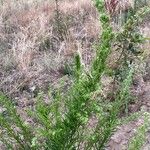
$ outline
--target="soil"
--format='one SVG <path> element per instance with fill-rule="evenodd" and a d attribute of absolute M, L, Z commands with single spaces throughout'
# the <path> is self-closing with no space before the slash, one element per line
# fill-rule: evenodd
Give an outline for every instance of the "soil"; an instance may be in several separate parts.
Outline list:
<path fill-rule="evenodd" d="M 134 135 L 135 131 L 139 126 L 143 124 L 144 121 L 143 121 L 142 117 L 136 120 L 132 121 L 127 124 L 119 126 L 116 131 L 112 136 L 107 146 L 106 150 L 126 150 L 128 149 L 128 145 L 130 141 L 130 140 Z M 142 111 L 150 113 L 150 80 L 146 80 L 145 82 L 143 81 L 139 81 L 139 84 L 134 87 L 134 91 L 135 93 L 138 89 L 139 90 L 137 95 L 137 99 L 134 104 L 131 104 L 129 108 L 130 109 L 130 113 L 134 113 L 134 112 L 142 110 Z M 148 131 L 147 134 L 146 142 L 145 143 L 141 150 L 150 150 L 150 131 Z M 149 76 L 148 74 L 147 76 Z"/>

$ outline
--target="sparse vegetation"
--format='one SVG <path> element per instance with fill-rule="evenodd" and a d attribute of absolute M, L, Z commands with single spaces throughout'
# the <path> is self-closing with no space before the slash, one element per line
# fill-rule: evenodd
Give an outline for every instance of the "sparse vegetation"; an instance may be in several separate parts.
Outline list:
<path fill-rule="evenodd" d="M 133 149 L 141 150 L 142 147 L 146 141 L 146 135 L 149 129 L 150 119 L 149 121 L 150 116 L 149 116 L 150 114 L 149 113 L 145 113 L 144 116 L 144 123 L 137 129 L 136 134 L 131 140 L 129 144 L 129 150 L 135 150 Z"/>
<path fill-rule="evenodd" d="M 3 1 L 1 5 L 2 10 L 1 14 L 0 39 L 1 46 L 0 55 L 3 56 L 2 61 L 2 68 L 0 68 L 0 77 L 7 73 L 9 75 L 13 74 L 14 70 L 19 72 L 12 80 L 13 85 L 7 87 L 9 76 L 0 83 L 1 88 L 0 97 L 0 149 L 35 150 L 96 150 L 107 149 L 109 143 L 118 126 L 126 124 L 131 121 L 136 120 L 142 116 L 142 113 L 130 113 L 130 105 L 133 103 L 132 98 L 134 94 L 132 91 L 134 78 L 137 72 L 137 61 L 143 50 L 141 46 L 145 41 L 150 39 L 139 32 L 140 26 L 150 11 L 150 8 L 140 1 L 136 0 L 123 7 L 126 9 L 120 9 L 120 2 L 116 0 L 101 0 L 87 1 L 83 0 L 79 1 L 56 0 L 52 1 L 33 1 L 21 3 L 17 1 L 11 1 L 10 3 Z M 146 140 L 145 136 L 149 128 L 149 115 L 146 115 L 143 125 L 138 127 L 136 135 L 132 139 L 128 146 L 128 150 L 141 149 Z M 123 19 L 115 14 L 121 11 L 126 13 Z M 119 20 L 122 19 L 121 24 L 115 23 L 114 18 Z M 42 79 L 44 80 L 42 89 L 39 85 Z M 6 7 L 10 11 L 4 13 Z M 22 101 L 20 98 L 29 96 Z M 108 85 L 106 85 L 107 77 L 109 81 Z M 115 60 L 111 62 L 112 56 Z M 119 26 L 119 30 L 114 28 Z M 19 94 L 19 99 L 15 97 Z M 16 19 L 12 19 L 15 15 Z M 11 55 L 11 59 L 7 58 Z M 49 77 L 53 79 L 48 80 Z"/>

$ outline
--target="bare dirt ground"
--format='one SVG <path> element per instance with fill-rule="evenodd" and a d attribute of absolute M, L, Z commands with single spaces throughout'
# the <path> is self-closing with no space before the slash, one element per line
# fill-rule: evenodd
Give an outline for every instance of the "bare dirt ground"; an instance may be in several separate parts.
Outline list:
<path fill-rule="evenodd" d="M 119 126 L 113 136 L 112 136 L 107 148 L 105 149 L 108 150 L 127 150 L 128 148 L 129 143 L 131 139 L 134 135 L 137 128 L 143 124 L 143 120 L 142 117 L 140 118 L 130 122 L 127 124 Z M 129 108 L 132 113 L 138 111 L 142 110 L 141 111 L 150 113 L 150 80 L 146 80 L 145 82 L 140 82 L 140 80 L 138 86 L 137 84 L 135 90 L 139 89 L 137 90 L 142 92 L 138 92 L 137 99 L 134 104 L 130 105 L 130 108 Z M 148 131 L 147 134 L 146 142 L 145 143 L 141 150 L 150 150 L 150 131 Z M 148 78 L 150 74 L 147 74 L 146 78 Z"/>

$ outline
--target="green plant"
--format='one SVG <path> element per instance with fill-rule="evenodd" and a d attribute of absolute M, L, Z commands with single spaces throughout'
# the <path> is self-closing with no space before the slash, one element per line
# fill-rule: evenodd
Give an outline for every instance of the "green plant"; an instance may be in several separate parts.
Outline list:
<path fill-rule="evenodd" d="M 132 10 L 132 13 L 128 16 L 128 20 L 126 22 L 123 26 L 121 31 L 117 33 L 116 34 L 116 38 L 114 46 L 115 46 L 117 51 L 120 51 L 120 55 L 117 61 L 115 62 L 117 63 L 116 66 L 118 66 L 115 73 L 117 78 L 119 77 L 119 78 L 123 79 L 126 75 L 126 69 L 128 69 L 135 61 L 138 57 L 137 56 L 142 53 L 142 50 L 140 50 L 140 44 L 142 44 L 144 40 L 144 37 L 140 34 L 138 28 L 141 21 L 142 23 L 143 18 L 148 14 L 150 10 L 149 7 L 145 7 L 138 10 Z"/>
<path fill-rule="evenodd" d="M 15 105 L 5 96 L 1 93 L 0 94 L 0 104 L 2 112 L 0 114 L 0 127 L 1 131 L 0 136 L 1 137 L 0 140 L 4 142 L 8 149 L 9 147 L 13 148 L 13 142 L 17 142 L 20 148 L 23 149 L 30 149 L 31 141 L 33 137 L 33 134 L 31 128 L 28 127 L 23 121 L 20 116 L 17 112 Z"/>
<path fill-rule="evenodd" d="M 134 9 L 137 9 L 142 7 L 148 5 L 148 1 L 146 0 L 134 0 Z"/>
<path fill-rule="evenodd" d="M 148 113 L 144 113 L 144 123 L 139 127 L 138 128 L 136 131 L 135 135 L 131 140 L 128 147 L 129 150 L 136 150 L 134 149 L 138 150 L 141 150 L 142 147 L 146 141 L 146 134 L 148 131 L 150 127 L 150 122 L 149 117 L 150 119 L 150 114 Z"/>
<path fill-rule="evenodd" d="M 89 150 L 93 149 L 97 150 L 100 149 L 104 149 L 108 141 L 114 130 L 118 124 L 119 115 L 124 108 L 128 106 L 130 95 L 130 86 L 132 82 L 132 78 L 134 70 L 131 65 L 126 68 L 126 76 L 120 84 L 114 99 L 111 101 L 98 96 L 102 89 L 101 82 L 102 77 L 105 73 L 107 69 L 107 61 L 108 57 L 111 53 L 116 33 L 114 33 L 110 24 L 110 18 L 108 15 L 104 5 L 104 0 L 95 0 L 95 5 L 100 15 L 100 20 L 102 28 L 102 33 L 100 38 L 100 42 L 96 50 L 96 55 L 91 66 L 91 69 L 87 72 L 81 62 L 81 59 L 79 54 L 76 55 L 73 69 L 74 77 L 69 91 L 64 93 L 60 88 L 56 91 L 47 93 L 49 97 L 49 101 L 47 104 L 44 100 L 43 94 L 39 93 L 36 104 L 29 113 L 30 117 L 32 117 L 35 123 L 34 128 L 24 123 L 11 101 L 1 94 L 0 101 L 0 106 L 4 109 L 6 109 L 5 114 L 0 112 L 0 126 L 3 133 L 1 135 L 3 142 L 7 147 L 9 149 L 13 149 L 15 145 L 18 149 L 29 150 L 27 149 L 62 150 L 78 150 L 82 149 Z M 90 126 L 92 118 L 94 118 L 94 125 Z M 119 41 L 121 44 L 122 46 L 122 41 Z M 128 27 L 128 21 L 126 26 Z M 132 26 L 135 24 L 131 24 L 131 28 Z M 127 32 L 123 32 L 124 35 Z"/>
<path fill-rule="evenodd" d="M 117 25 L 121 26 L 125 24 L 130 17 L 131 16 L 133 16 L 133 12 L 134 13 L 141 8 L 142 8 L 148 5 L 148 1 L 146 0 L 138 0 L 126 1 L 112 0 L 108 1 L 106 0 L 106 7 L 111 15 L 111 17 L 112 21 L 116 23 Z"/>

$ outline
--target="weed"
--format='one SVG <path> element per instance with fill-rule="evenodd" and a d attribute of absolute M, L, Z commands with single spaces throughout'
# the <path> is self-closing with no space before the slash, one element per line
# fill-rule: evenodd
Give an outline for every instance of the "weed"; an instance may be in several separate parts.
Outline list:
<path fill-rule="evenodd" d="M 149 129 L 150 125 L 149 126 L 150 122 L 149 117 L 150 117 L 149 113 L 145 113 L 144 116 L 144 123 L 139 127 L 138 128 L 136 131 L 135 135 L 131 140 L 128 147 L 129 150 L 136 150 L 134 149 L 138 150 L 141 150 L 142 147 L 146 141 L 146 134 Z"/>
<path fill-rule="evenodd" d="M 122 31 L 117 33 L 116 36 L 116 41 L 114 45 L 116 46 L 116 50 L 119 51 L 120 51 L 120 55 L 117 61 L 116 60 L 118 68 L 116 70 L 116 75 L 122 78 L 124 78 L 122 77 L 127 75 L 125 75 L 126 69 L 127 69 L 132 65 L 130 64 L 134 64 L 134 62 L 137 58 L 138 55 L 142 53 L 142 50 L 140 50 L 140 46 L 139 45 L 143 43 L 144 39 L 144 38 L 138 31 L 138 26 L 140 22 L 144 17 L 150 10 L 149 7 L 145 7 L 137 11 L 132 11 L 132 12 L 128 17 L 128 19 L 124 25 Z M 120 67 L 119 65 L 120 63 Z"/>
<path fill-rule="evenodd" d="M 135 26 L 135 23 L 132 18 L 125 23 L 125 29 L 119 34 L 114 33 L 110 24 L 110 19 L 105 8 L 104 0 L 95 0 L 95 5 L 99 13 L 99 18 L 103 30 L 100 38 L 100 42 L 96 50 L 96 55 L 92 63 L 91 67 L 88 72 L 82 64 L 80 55 L 78 53 L 75 57 L 74 65 L 73 69 L 74 77 L 69 91 L 62 92 L 60 87 L 58 90 L 48 93 L 49 99 L 47 103 L 44 100 L 43 93 L 39 93 L 36 104 L 29 112 L 29 116 L 34 120 L 35 124 L 34 126 L 26 125 L 17 111 L 17 110 L 10 100 L 1 94 L 0 95 L 0 105 L 5 112 L 0 113 L 0 126 L 2 131 L 1 138 L 4 144 L 9 150 L 14 148 L 26 150 L 30 149 L 59 150 L 78 150 L 83 149 L 87 150 L 96 149 L 94 150 L 104 149 L 109 139 L 117 125 L 118 125 L 119 115 L 124 108 L 128 106 L 130 95 L 130 86 L 132 82 L 132 78 L 134 71 L 132 64 L 130 66 L 126 64 L 130 59 L 126 55 L 126 50 L 127 52 L 131 41 L 125 45 L 123 36 L 125 35 L 125 38 L 137 40 L 138 43 L 139 38 L 134 38 L 130 35 L 130 31 L 134 30 Z M 98 98 L 98 93 L 101 93 L 101 80 L 107 69 L 107 59 L 111 53 L 113 44 L 118 38 L 117 44 L 122 46 L 121 49 L 124 53 L 124 62 L 126 67 L 125 76 L 119 86 L 117 93 L 112 102 L 108 99 Z M 56 5 L 58 5 L 58 1 L 56 0 Z M 90 124 L 93 123 L 93 126 Z"/>

